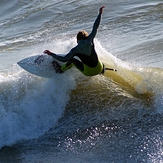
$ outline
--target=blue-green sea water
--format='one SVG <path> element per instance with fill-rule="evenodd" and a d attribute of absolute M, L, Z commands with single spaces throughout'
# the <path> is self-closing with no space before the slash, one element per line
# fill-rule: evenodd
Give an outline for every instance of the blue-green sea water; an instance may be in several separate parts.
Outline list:
<path fill-rule="evenodd" d="M 1 8 L 0 13 L 0 69 L 0 163 L 76 163 L 135 163 L 139 162 L 150 163 L 159 163 L 163 162 L 163 0 L 118 0 L 114 1 L 110 0 L 52 0 L 45 1 L 41 0 L 1 0 L 0 3 Z M 99 57 L 104 58 L 107 63 L 112 58 L 115 58 L 117 67 L 123 60 L 123 65 L 131 71 L 136 69 L 137 73 L 142 76 L 153 96 L 144 96 L 132 94 L 111 79 L 101 75 L 90 77 L 86 77 L 74 68 L 61 75 L 57 74 L 55 79 L 47 79 L 38 77 L 31 74 L 20 68 L 16 63 L 22 59 L 34 55 L 42 54 L 45 48 L 59 54 L 65 54 L 76 45 L 76 35 L 79 30 L 86 30 L 90 33 L 99 9 L 102 5 L 106 6 L 103 13 L 102 18 L 95 41 L 95 45 L 98 52 Z"/>

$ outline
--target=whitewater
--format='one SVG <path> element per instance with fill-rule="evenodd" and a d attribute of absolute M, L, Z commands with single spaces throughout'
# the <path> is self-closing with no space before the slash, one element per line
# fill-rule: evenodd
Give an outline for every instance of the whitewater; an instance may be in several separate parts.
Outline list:
<path fill-rule="evenodd" d="M 0 126 L 0 162 L 24 163 L 33 162 L 65 162 L 104 163 L 113 162 L 117 163 L 136 162 L 146 162 L 151 163 L 163 161 L 163 89 L 162 85 L 163 81 L 163 32 L 162 28 L 163 24 L 163 2 L 158 0 L 141 1 L 135 0 L 131 1 L 125 0 L 118 0 L 114 2 L 110 0 L 89 1 L 63 0 L 50 1 L 36 0 L 14 0 L 11 2 L 5 1 L 1 1 L 0 20 Z M 95 47 L 101 60 L 115 68 L 117 72 L 123 78 L 109 78 L 111 71 L 107 71 L 106 75 L 100 75 L 92 77 L 83 76 L 79 71 L 74 68 L 67 71 L 63 74 L 56 74 L 54 78 L 48 79 L 39 77 L 31 74 L 20 68 L 16 63 L 24 58 L 35 55 L 43 54 L 44 49 L 48 49 L 59 54 L 65 54 L 76 45 L 76 35 L 79 30 L 86 30 L 91 33 L 92 26 L 98 14 L 98 10 L 102 5 L 106 5 L 95 41 Z"/>

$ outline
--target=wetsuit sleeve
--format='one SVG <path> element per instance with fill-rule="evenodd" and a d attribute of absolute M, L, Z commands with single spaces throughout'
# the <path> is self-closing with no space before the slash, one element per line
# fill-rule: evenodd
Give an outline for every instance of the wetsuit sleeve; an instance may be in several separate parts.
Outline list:
<path fill-rule="evenodd" d="M 100 12 L 96 19 L 94 23 L 92 31 L 88 37 L 88 41 L 89 39 L 92 43 L 92 41 L 96 35 L 97 31 L 98 28 L 101 20 L 101 15 Z"/>
<path fill-rule="evenodd" d="M 78 51 L 76 46 L 75 48 L 71 49 L 69 53 L 64 56 L 57 55 L 53 53 L 51 55 L 52 57 L 62 62 L 66 62 L 71 60 Z"/>
<path fill-rule="evenodd" d="M 87 51 L 89 50 L 85 48 L 85 47 L 87 44 L 84 46 L 82 44 L 78 44 L 75 48 L 71 49 L 71 51 L 67 54 L 64 56 L 60 56 L 53 53 L 51 55 L 52 57 L 62 62 L 66 62 L 71 60 L 74 56 L 75 54 L 80 53 L 81 53 L 81 50 L 83 54 L 83 50 L 84 49 L 88 50 Z M 101 19 L 101 14 L 99 13 L 94 23 L 92 31 L 90 34 L 87 39 L 87 41 L 88 39 L 91 43 L 96 35 L 97 31 L 97 30 L 99 26 Z M 88 54 L 87 53 L 90 54 L 91 52 L 88 53 L 89 52 L 85 53 L 84 54 Z"/>

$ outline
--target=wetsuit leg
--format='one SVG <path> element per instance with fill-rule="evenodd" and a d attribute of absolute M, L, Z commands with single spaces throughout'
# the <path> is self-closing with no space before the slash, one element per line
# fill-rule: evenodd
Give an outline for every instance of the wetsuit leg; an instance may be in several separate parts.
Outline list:
<path fill-rule="evenodd" d="M 84 66 L 82 62 L 74 58 L 68 62 L 61 67 L 61 70 L 64 71 L 65 71 L 71 68 L 73 65 L 78 69 L 83 72 L 84 70 Z"/>
<path fill-rule="evenodd" d="M 73 57 L 72 62 L 76 67 L 78 69 L 81 71 L 84 71 L 84 66 L 82 62 L 74 58 Z"/>
<path fill-rule="evenodd" d="M 72 61 L 70 61 L 66 63 L 61 67 L 61 69 L 63 72 L 71 68 L 73 65 Z"/>

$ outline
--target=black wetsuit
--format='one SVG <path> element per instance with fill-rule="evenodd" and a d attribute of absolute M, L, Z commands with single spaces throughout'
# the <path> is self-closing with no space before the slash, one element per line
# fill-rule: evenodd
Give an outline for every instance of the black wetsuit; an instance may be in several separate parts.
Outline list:
<path fill-rule="evenodd" d="M 59 56 L 55 54 L 52 54 L 53 57 L 58 60 L 64 62 L 68 62 L 64 65 L 63 65 L 62 69 L 64 72 L 67 68 L 65 66 L 70 67 L 70 64 L 73 64 L 78 69 L 85 75 L 90 76 L 96 75 L 102 72 L 103 68 L 103 64 L 99 61 L 96 51 L 95 51 L 93 39 L 95 38 L 100 22 L 101 18 L 101 14 L 99 13 L 93 26 L 92 32 L 90 34 L 86 39 L 82 40 L 79 41 L 77 46 L 72 49 L 71 50 L 67 55 L 63 56 Z M 77 57 L 81 60 L 79 60 L 73 57 Z"/>

